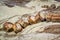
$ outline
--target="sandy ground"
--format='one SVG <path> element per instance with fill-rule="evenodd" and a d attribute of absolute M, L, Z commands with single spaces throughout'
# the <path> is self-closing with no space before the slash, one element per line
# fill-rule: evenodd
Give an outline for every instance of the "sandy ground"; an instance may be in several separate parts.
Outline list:
<path fill-rule="evenodd" d="M 6 18 L 8 18 L 15 15 L 20 15 L 33 12 L 31 9 L 20 7 L 16 6 L 12 8 L 8 8 L 7 6 L 0 6 L 0 20 Z"/>
<path fill-rule="evenodd" d="M 48 5 L 54 4 L 59 5 L 60 5 L 60 3 L 56 2 L 42 2 L 36 1 L 32 1 L 29 3 L 25 5 L 28 7 L 28 8 L 17 6 L 10 8 L 4 5 L 5 4 L 0 4 L 0 20 L 11 17 L 11 16 L 18 15 L 22 15 L 28 13 L 33 13 L 35 11 L 39 11 L 41 7 L 39 6 L 47 4 Z M 31 7 L 34 6 L 34 8 Z M 31 8 L 32 8 L 32 9 L 31 10 Z"/>

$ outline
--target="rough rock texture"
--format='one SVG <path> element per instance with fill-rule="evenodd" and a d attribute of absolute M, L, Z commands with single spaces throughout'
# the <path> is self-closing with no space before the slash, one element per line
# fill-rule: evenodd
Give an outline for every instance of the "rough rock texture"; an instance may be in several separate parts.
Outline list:
<path fill-rule="evenodd" d="M 56 34 L 60 34 L 60 23 L 56 23 L 48 22 L 49 23 L 45 22 L 42 22 L 32 25 L 26 27 L 21 33 L 24 34 L 37 33 L 51 33 Z"/>
<path fill-rule="evenodd" d="M 60 35 L 59 34 L 55 34 L 43 33 L 36 33 L 34 34 L 26 34 L 14 35 L 8 35 L 6 34 L 2 36 L 0 34 L 0 40 L 60 40 Z"/>
<path fill-rule="evenodd" d="M 23 36 L 18 38 L 18 40 L 20 39 L 21 40 L 60 40 L 60 35 L 51 34 L 43 33 L 40 33 L 36 34 L 31 34 L 23 35 Z"/>
<path fill-rule="evenodd" d="M 14 32 L 11 32 L 11 33 L 7 33 L 3 31 L 0 31 L 0 40 L 60 40 L 60 34 L 55 34 L 54 33 L 52 34 L 52 33 L 49 33 L 47 32 L 47 33 L 45 33 L 43 32 L 42 34 L 41 31 L 43 31 L 45 27 L 46 28 L 47 26 L 46 25 L 48 25 L 48 23 L 47 22 L 41 22 L 37 24 L 31 25 L 26 28 L 21 33 L 16 34 Z M 16 6 L 12 8 L 10 8 L 6 6 L 2 6 L 0 5 L 0 8 L 1 10 L 0 10 L 0 20 L 5 19 L 15 15 L 22 15 L 27 13 L 32 13 L 38 10 L 39 11 L 40 10 L 40 5 L 48 4 L 49 5 L 49 4 L 53 4 L 53 3 L 57 5 L 60 4 L 60 3 L 54 2 L 51 3 L 51 2 L 38 2 L 38 1 L 31 2 L 27 4 L 27 6 L 28 8 L 24 8 L 24 7 L 18 7 L 18 6 Z M 28 8 L 30 8 L 33 6 L 36 8 L 28 9 Z M 14 19 L 12 19 L 14 23 L 16 20 L 14 21 Z M 50 22 L 49 24 L 53 24 Z M 60 30 L 60 29 L 59 29 Z M 60 31 L 59 32 L 60 32 Z"/>
<path fill-rule="evenodd" d="M 60 26 L 56 28 L 59 29 L 59 30 L 57 30 L 55 29 L 55 27 L 53 27 L 53 29 L 55 29 L 56 30 L 55 32 L 58 32 L 59 31 L 59 33 L 53 33 L 54 31 L 53 30 L 49 30 L 52 29 L 52 28 L 51 29 L 49 25 L 60 25 L 60 23 L 52 23 L 52 22 L 46 23 L 46 22 L 41 22 L 42 23 L 34 24 L 34 25 L 29 26 L 23 30 L 23 31 L 17 34 L 14 33 L 15 32 L 7 33 L 3 31 L 0 31 L 0 38 L 1 40 L 60 40 L 60 31 L 59 30 L 60 30 L 60 28 L 59 28 Z M 49 27 L 50 29 L 48 29 Z M 47 32 L 45 32 L 47 30 Z M 47 29 L 45 30 L 45 29 Z M 50 31 L 50 32 L 49 32 Z"/>

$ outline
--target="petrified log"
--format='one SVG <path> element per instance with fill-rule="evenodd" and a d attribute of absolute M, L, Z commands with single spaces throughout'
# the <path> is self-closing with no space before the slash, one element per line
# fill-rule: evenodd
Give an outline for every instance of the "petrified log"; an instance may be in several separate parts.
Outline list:
<path fill-rule="evenodd" d="M 50 13 L 46 15 L 46 20 L 49 21 L 58 21 L 56 22 L 60 21 L 60 14 L 58 13 Z"/>

